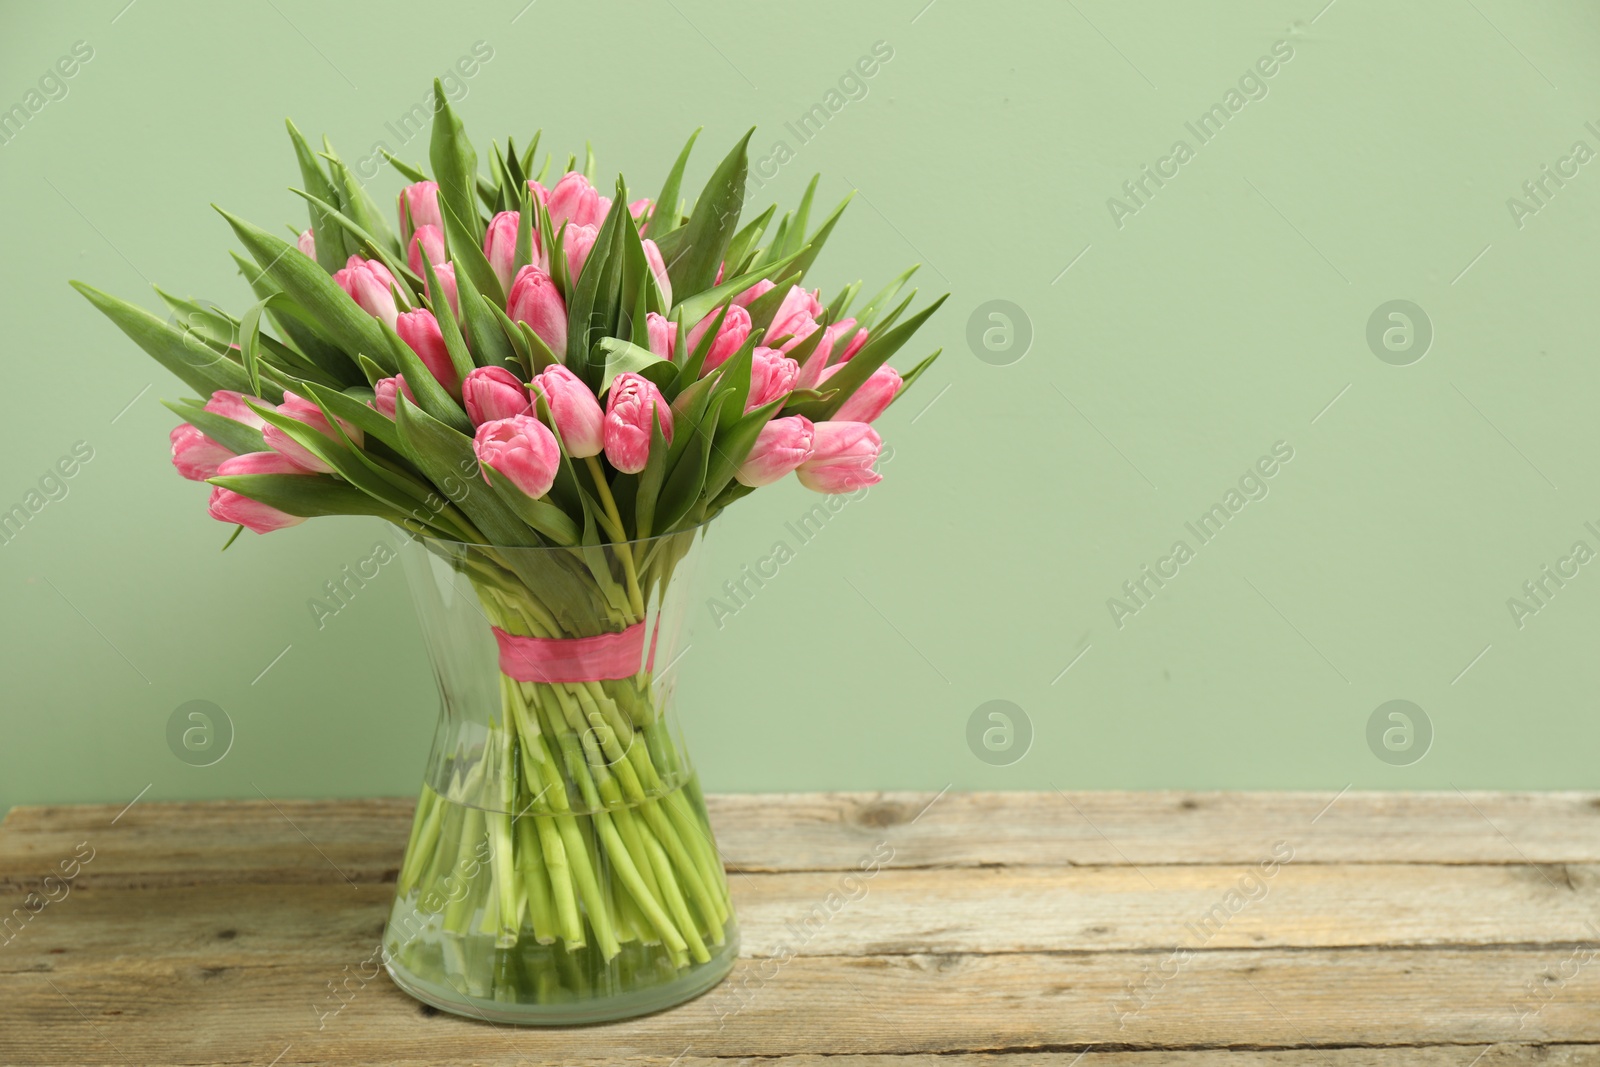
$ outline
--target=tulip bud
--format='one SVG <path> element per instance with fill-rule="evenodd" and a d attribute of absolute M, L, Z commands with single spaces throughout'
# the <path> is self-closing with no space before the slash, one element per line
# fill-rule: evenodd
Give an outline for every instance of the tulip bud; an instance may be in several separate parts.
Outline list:
<path fill-rule="evenodd" d="M 791 339 L 779 345 L 786 352 L 803 340 L 818 327 L 815 317 L 822 314 L 823 309 L 817 294 L 807 292 L 798 286 L 792 286 L 780 304 L 764 336 L 774 341 L 787 337 Z"/>
<path fill-rule="evenodd" d="M 458 289 L 453 262 L 435 265 L 434 272 L 436 276 L 453 313 L 459 322 L 460 316 Z M 428 290 L 427 294 L 431 303 L 435 299 L 432 293 Z"/>
<path fill-rule="evenodd" d="M 437 320 L 433 313 L 425 309 L 416 309 L 398 315 L 395 332 L 414 351 L 436 381 L 453 395 L 458 395 L 459 389 L 456 369 L 450 355 Z"/>
<path fill-rule="evenodd" d="M 567 261 L 569 279 L 574 285 L 578 281 L 597 237 L 598 229 L 595 225 L 575 225 L 569 224 L 564 231 L 563 244 Z"/>
<path fill-rule="evenodd" d="M 430 225 L 442 229 L 442 216 L 439 201 L 437 182 L 421 181 L 406 187 L 399 196 L 399 211 L 402 239 L 409 243 L 412 234 L 421 227 Z"/>
<path fill-rule="evenodd" d="M 553 484 L 562 458 L 554 434 L 545 425 L 529 415 L 515 415 L 511 417 L 488 421 L 478 427 L 473 442 L 474 453 L 483 467 L 493 469 L 504 476 L 523 493 L 535 499 L 545 496 Z M 484 480 L 490 482 L 489 475 L 485 469 Z"/>
<path fill-rule="evenodd" d="M 555 363 L 533 379 L 533 387 L 546 401 L 552 421 L 569 456 L 578 459 L 599 455 L 604 449 L 604 415 L 598 401 L 587 385 L 565 366 Z"/>
<path fill-rule="evenodd" d="M 475 426 L 526 414 L 529 409 L 529 396 L 522 382 L 513 372 L 502 366 L 488 366 L 475 369 L 467 375 L 461 386 L 461 393 L 465 410 Z"/>
<path fill-rule="evenodd" d="M 248 475 L 271 474 L 308 475 L 307 471 L 300 467 L 287 457 L 277 451 L 261 451 L 236 456 L 220 465 L 219 475 Z"/>
<path fill-rule="evenodd" d="M 815 424 L 811 456 L 797 469 L 797 477 L 805 487 L 821 493 L 844 493 L 875 484 L 882 478 L 873 468 L 882 446 L 881 438 L 869 425 L 859 422 L 829 421 Z"/>
<path fill-rule="evenodd" d="M 646 260 L 660 290 L 664 307 L 672 308 L 672 289 L 666 266 L 659 249 L 655 242 L 649 239 L 643 239 L 642 245 Z"/>
<path fill-rule="evenodd" d="M 553 229 L 559 229 L 562 223 L 570 222 L 576 225 L 599 225 L 606 215 L 601 205 L 602 198 L 584 175 L 578 172 L 569 172 L 561 178 L 548 194 L 547 207 Z"/>
<path fill-rule="evenodd" d="M 212 489 L 208 509 L 211 516 L 219 521 L 243 525 L 259 535 L 305 522 L 304 517 L 294 516 L 231 490 L 218 486 Z M 221 464 L 218 473 L 224 475 L 278 474 L 306 475 L 305 471 L 276 452 L 258 452 L 234 457 Z"/>
<path fill-rule="evenodd" d="M 190 423 L 182 423 L 170 432 L 172 463 L 182 477 L 196 481 L 204 481 L 217 475 L 220 463 L 235 457 L 233 452 L 209 437 Z"/>
<path fill-rule="evenodd" d="M 268 424 L 261 430 L 268 446 L 304 472 L 327 473 L 333 469 L 292 438 L 281 428 Z M 333 441 L 341 440 L 319 406 L 286 390 L 284 402 L 276 408 L 278 413 L 289 417 L 310 427 Z M 365 439 L 362 430 L 340 418 L 337 423 L 354 446 L 359 448 Z"/>
<path fill-rule="evenodd" d="M 676 338 L 676 328 L 673 323 L 658 313 L 650 312 L 647 315 L 648 348 L 653 354 L 669 360 L 673 358 L 673 349 Z"/>
<path fill-rule="evenodd" d="M 737 304 L 728 306 L 727 313 L 710 346 L 701 371 L 702 376 L 719 367 L 743 345 L 752 331 L 752 322 L 748 312 Z M 720 308 L 710 313 L 691 329 L 686 340 L 691 352 L 697 349 L 706 331 L 710 329 L 721 313 Z"/>
<path fill-rule="evenodd" d="M 636 222 L 649 215 L 652 205 L 652 201 L 648 198 L 641 198 L 632 202 L 628 206 L 629 214 Z"/>
<path fill-rule="evenodd" d="M 374 384 L 374 398 L 372 405 L 378 412 L 392 421 L 397 417 L 398 395 L 402 392 L 408 400 L 415 404 L 415 398 L 403 375 L 397 375 L 381 379 Z"/>
<path fill-rule="evenodd" d="M 503 289 L 508 291 L 515 274 L 517 232 L 520 221 L 520 213 L 516 211 L 505 211 L 497 214 L 488 226 L 484 240 L 484 252 Z"/>
<path fill-rule="evenodd" d="M 774 283 L 767 279 L 763 279 L 733 298 L 732 303 L 738 307 L 746 308 L 752 303 L 776 287 Z"/>
<path fill-rule="evenodd" d="M 549 198 L 549 192 L 537 179 L 527 179 L 527 185 L 536 200 L 542 205 L 547 205 Z"/>
<path fill-rule="evenodd" d="M 810 420 L 802 416 L 791 416 L 772 420 L 763 427 L 750 451 L 735 474 L 735 479 L 741 484 L 751 487 L 761 487 L 777 481 L 806 462 L 813 453 L 814 427 Z"/>
<path fill-rule="evenodd" d="M 443 235 L 438 226 L 426 225 L 418 228 L 411 238 L 408 247 L 408 264 L 414 274 L 425 279 L 426 273 L 423 268 L 424 258 L 437 270 L 448 262 Z"/>
<path fill-rule="evenodd" d="M 293 516 L 235 492 L 219 486 L 213 486 L 209 502 L 208 512 L 212 518 L 226 523 L 242 525 L 256 533 L 261 534 L 297 525 L 305 521 L 303 517 Z"/>
<path fill-rule="evenodd" d="M 310 228 L 301 232 L 297 240 L 297 247 L 304 254 L 312 259 L 316 259 L 316 250 L 314 234 Z"/>
<path fill-rule="evenodd" d="M 345 268 L 334 273 L 333 280 L 364 310 L 393 327 L 399 312 L 396 302 L 397 283 L 385 266 L 377 260 L 364 260 L 359 256 L 351 255 Z"/>
<path fill-rule="evenodd" d="M 258 397 L 248 397 L 236 391 L 228 390 L 216 390 L 203 407 L 206 411 L 259 430 L 265 426 L 265 420 L 247 404 L 247 400 L 263 407 L 268 405 Z"/>
<path fill-rule="evenodd" d="M 869 338 L 869 332 L 865 327 L 855 331 L 848 344 L 836 361 L 840 363 L 848 362 L 867 342 Z M 844 322 L 853 325 L 854 320 L 844 320 Z"/>
<path fill-rule="evenodd" d="M 871 423 L 888 407 L 903 386 L 901 376 L 891 367 L 885 365 L 878 368 L 840 407 L 833 417 L 832 421 Z M 843 368 L 844 364 L 838 364 L 826 370 L 821 378 L 823 384 L 838 371 Z"/>
<path fill-rule="evenodd" d="M 792 391 L 800 372 L 799 364 L 776 349 L 757 347 L 753 353 L 751 369 L 751 382 L 745 409 L 747 413 L 783 397 Z"/>
<path fill-rule="evenodd" d="M 646 378 L 631 372 L 623 372 L 612 382 L 608 396 L 604 427 L 604 452 L 612 466 L 622 473 L 637 473 L 647 466 L 652 436 L 652 411 L 660 422 L 665 440 L 670 442 L 673 434 L 672 411 L 657 387 Z"/>
<path fill-rule="evenodd" d="M 508 314 L 513 321 L 526 322 L 557 357 L 564 356 L 567 345 L 567 308 L 554 282 L 546 272 L 533 265 L 528 265 L 519 270 L 511 287 L 508 302 Z"/>
<path fill-rule="evenodd" d="M 823 336 L 802 367 L 796 388 L 807 389 L 815 389 L 825 376 L 831 361 L 836 365 L 844 360 L 830 360 L 839 339 L 856 326 L 854 318 L 848 318 L 827 327 Z"/>

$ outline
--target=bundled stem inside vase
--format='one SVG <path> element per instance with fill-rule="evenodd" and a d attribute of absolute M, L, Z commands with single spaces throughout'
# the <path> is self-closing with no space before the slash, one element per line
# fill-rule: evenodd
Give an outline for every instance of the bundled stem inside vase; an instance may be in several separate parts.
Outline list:
<path fill-rule="evenodd" d="M 618 677 L 540 682 L 500 671 L 494 709 L 452 707 L 451 680 L 442 674 L 446 711 L 428 780 L 419 801 L 384 949 L 410 975 L 483 999 L 554 1003 L 671 981 L 728 949 L 732 914 L 725 878 L 693 771 L 664 720 L 651 641 L 633 673 Z M 547 641 L 615 634 L 647 622 L 647 606 L 658 606 L 694 533 L 651 541 L 532 553 L 472 546 L 428 546 L 453 572 L 455 591 L 475 596 L 479 629 Z M 492 967 L 468 958 L 494 954 Z"/>

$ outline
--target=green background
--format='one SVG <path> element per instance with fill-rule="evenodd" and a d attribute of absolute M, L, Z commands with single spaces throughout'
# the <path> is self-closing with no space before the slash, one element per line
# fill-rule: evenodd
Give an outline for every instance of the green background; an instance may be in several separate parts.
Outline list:
<path fill-rule="evenodd" d="M 895 450 L 883 483 L 849 505 L 720 631 L 701 610 L 683 671 L 685 729 L 709 790 L 1068 788 L 1594 788 L 1600 564 L 1587 565 L 1519 628 L 1506 602 L 1581 539 L 1600 551 L 1600 482 L 1595 463 L 1595 259 L 1600 162 L 1589 162 L 1519 225 L 1506 201 L 1583 142 L 1600 150 L 1600 8 L 1493 0 L 1376 3 L 832 2 L 773 8 L 684 0 L 596 6 L 565 2 L 348 5 L 289 0 L 204 5 L 109 1 L 0 7 L 0 108 L 16 103 L 81 39 L 94 55 L 0 152 L 4 369 L 0 510 L 13 505 L 80 439 L 95 455 L 0 553 L 0 805 L 203 797 L 410 794 L 418 784 L 437 701 L 400 567 L 390 567 L 319 631 L 307 602 L 383 535 L 371 520 L 324 520 L 217 552 L 228 530 L 204 515 L 204 492 L 167 466 L 168 398 L 182 390 L 66 286 L 70 276 L 159 308 L 147 281 L 243 310 L 248 301 L 212 200 L 264 226 L 304 225 L 283 117 L 359 159 L 380 138 L 413 161 L 427 152 L 385 130 L 478 40 L 494 50 L 456 106 L 476 138 L 543 131 L 562 156 L 593 140 L 602 169 L 652 193 L 690 129 L 705 125 L 690 184 L 752 123 L 756 159 L 789 148 L 758 201 L 792 205 L 814 171 L 826 201 L 860 190 L 815 273 L 826 296 L 858 276 L 871 288 L 916 260 L 923 294 L 953 294 L 906 357 L 944 346 L 941 362 L 878 425 Z M 1177 540 L 1280 440 L 1294 456 L 1137 614 L 1116 621 L 1106 603 Z M 702 563 L 709 587 L 761 557 L 817 499 L 789 480 L 724 515 Z M 224 707 L 237 733 L 221 763 L 191 768 L 167 749 L 167 718 L 190 699 Z M 1394 698 L 1420 705 L 1434 732 L 1426 757 L 1402 766 L 1379 760 L 1366 739 L 1373 709 Z M 1424 359 L 1397 367 L 1368 347 L 1367 319 L 1391 299 L 1419 304 L 1434 333 Z M 993 766 L 969 748 L 969 719 L 988 700 L 1013 701 L 1032 728 L 1025 757 Z M 1208 144 L 1186 130 L 1281 40 L 1293 54 Z M 881 40 L 894 55 L 803 145 L 788 128 Z M 1107 202 L 1182 138 L 1195 154 L 1119 227 Z M 1013 303 L 1010 347 L 987 301 Z M 402 183 L 387 172 L 371 186 L 387 200 Z"/>

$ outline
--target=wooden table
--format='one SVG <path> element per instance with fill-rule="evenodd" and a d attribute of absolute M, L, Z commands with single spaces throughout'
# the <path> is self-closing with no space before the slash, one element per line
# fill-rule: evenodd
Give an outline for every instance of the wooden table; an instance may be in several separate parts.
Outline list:
<path fill-rule="evenodd" d="M 720 989 L 666 1014 L 596 1029 L 512 1030 L 435 1013 L 360 969 L 376 948 L 410 821 L 410 800 L 236 802 L 15 808 L 0 827 L 0 878 L 8 910 L 33 891 L 57 896 L 0 946 L 0 1064 L 62 1064 L 724 1064 L 748 1056 L 779 1067 L 889 1063 L 911 1067 L 1208 1063 L 1225 1056 L 1285 1065 L 1600 1063 L 1600 794 L 1235 794 L 1197 793 L 823 794 L 712 797 L 712 811 L 743 927 L 744 960 Z M 41 880 L 92 849 L 70 884 Z M 875 855 L 884 869 L 860 882 L 845 877 Z"/>

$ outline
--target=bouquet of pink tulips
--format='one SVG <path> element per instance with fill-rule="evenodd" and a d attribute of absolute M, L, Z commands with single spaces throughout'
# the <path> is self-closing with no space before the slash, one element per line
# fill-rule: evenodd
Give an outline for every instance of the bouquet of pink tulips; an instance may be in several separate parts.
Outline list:
<path fill-rule="evenodd" d="M 311 226 L 287 242 L 223 211 L 248 257 L 234 257 L 259 300 L 240 315 L 163 294 L 181 327 L 80 282 L 74 285 L 136 343 L 200 395 L 167 405 L 185 421 L 172 432 L 172 461 L 183 477 L 211 483 L 210 515 L 262 534 L 330 513 L 381 516 L 428 544 L 456 545 L 448 558 L 471 582 L 501 645 L 502 710 L 484 749 L 423 795 L 399 890 L 423 902 L 476 855 L 489 873 L 444 907 L 444 928 L 484 932 L 502 950 L 524 938 L 613 960 L 628 942 L 651 946 L 675 968 L 706 959 L 729 918 L 726 884 L 696 794 L 683 794 L 684 764 L 658 720 L 650 665 L 641 666 L 642 623 L 698 529 L 733 501 L 792 472 L 811 491 L 842 494 L 874 483 L 881 440 L 871 425 L 939 355 L 900 373 L 886 364 L 939 304 L 908 314 L 907 271 L 864 301 L 853 283 L 826 302 L 803 284 L 846 204 L 812 225 L 813 181 L 797 209 L 774 222 L 775 207 L 742 226 L 748 133 L 723 160 L 690 208 L 679 197 L 692 136 L 654 199 L 635 199 L 620 177 L 607 197 L 593 185 L 593 156 L 549 182 L 549 161 L 534 171 L 539 142 L 492 144 L 484 168 L 437 84 L 431 178 L 390 156 L 405 179 L 396 229 L 330 146 L 316 153 L 290 124 Z M 551 653 L 630 636 L 633 661 L 621 677 L 571 678 L 549 666 Z"/>

